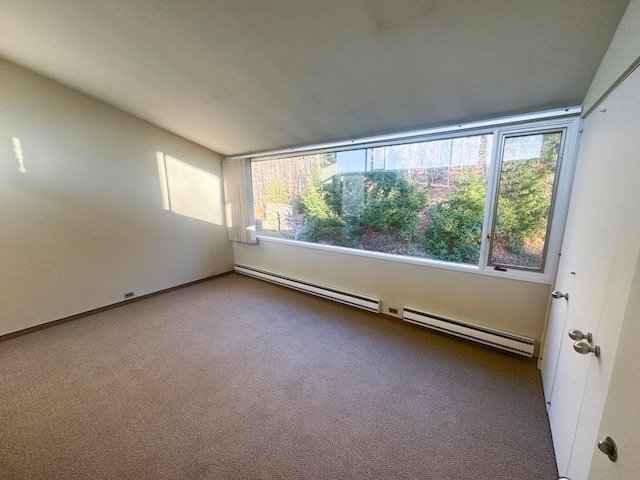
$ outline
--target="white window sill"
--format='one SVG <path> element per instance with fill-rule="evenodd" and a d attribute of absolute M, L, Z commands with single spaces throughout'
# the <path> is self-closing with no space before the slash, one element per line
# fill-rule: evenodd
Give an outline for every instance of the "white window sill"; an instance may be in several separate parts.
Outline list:
<path fill-rule="evenodd" d="M 362 256 L 376 259 L 442 269 L 520 281 L 543 284 L 551 284 L 551 276 L 546 274 L 516 270 L 508 270 L 505 272 L 497 271 L 490 267 L 486 267 L 482 268 L 478 266 L 414 257 L 376 252 L 336 246 L 318 244 L 300 241 L 285 239 L 257 235 L 258 242 L 276 243 L 294 246 L 303 248 L 314 249 L 348 255 Z"/>

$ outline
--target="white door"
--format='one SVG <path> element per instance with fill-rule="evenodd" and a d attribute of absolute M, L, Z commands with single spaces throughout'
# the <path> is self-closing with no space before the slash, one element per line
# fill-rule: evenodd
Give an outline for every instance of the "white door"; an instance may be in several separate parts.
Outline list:
<path fill-rule="evenodd" d="M 555 340 L 560 343 L 557 366 L 550 399 L 549 414 L 554 446 L 560 475 L 567 475 L 572 446 L 580 413 L 581 404 L 591 363 L 595 358 L 593 354 L 583 355 L 576 352 L 573 347 L 574 341 L 567 336 L 570 330 L 577 329 L 586 334 L 597 331 L 597 317 L 591 314 L 599 309 L 598 304 L 601 300 L 598 289 L 602 287 L 592 273 L 600 265 L 590 265 L 583 261 L 579 268 L 575 268 L 575 277 L 570 293 L 564 330 L 560 332 L 560 338 Z M 566 248 L 580 248 L 576 245 L 570 245 Z"/>
<path fill-rule="evenodd" d="M 564 333 L 569 300 L 565 298 L 557 298 L 552 301 L 549 313 L 549 320 L 547 328 L 545 344 L 540 367 L 542 372 L 543 389 L 548 412 L 551 403 L 551 400 L 557 365 L 561 345 L 561 341 Z M 554 292 L 565 294 L 571 297 L 571 285 L 573 277 L 568 267 L 568 262 L 561 260 L 558 270 L 557 278 L 554 287 Z"/>
<path fill-rule="evenodd" d="M 640 97 L 633 92 L 640 92 L 640 71 L 635 71 L 607 100 L 604 105 L 585 120 L 567 226 L 567 233 L 563 247 L 563 262 L 567 262 L 566 268 L 576 273 L 572 283 L 565 324 L 561 337 L 556 371 L 552 389 L 549 413 L 554 445 L 560 476 L 566 475 L 576 480 L 584 480 L 587 476 L 575 466 L 580 465 L 588 471 L 595 439 L 576 434 L 580 421 L 580 431 L 601 418 L 593 412 L 585 412 L 585 405 L 590 405 L 596 396 L 593 391 L 585 397 L 588 376 L 590 390 L 597 378 L 597 395 L 607 394 L 608 382 L 606 365 L 617 347 L 608 338 L 613 331 L 619 330 L 620 319 L 612 318 L 617 303 L 611 301 L 622 291 L 616 283 L 634 267 L 637 254 L 638 238 L 635 234 L 635 227 L 638 222 L 638 174 L 640 170 L 638 136 L 640 129 Z M 568 337 L 568 331 L 573 329 L 594 333 L 593 345 L 603 343 L 603 354 L 599 360 L 593 353 L 579 354 L 573 348 L 574 341 Z M 590 442 L 585 453 L 584 441 Z"/>
<path fill-rule="evenodd" d="M 603 225 L 609 230 L 608 242 L 601 245 L 598 254 L 606 257 L 609 273 L 603 289 L 604 302 L 599 311 L 592 312 L 599 317 L 599 327 L 595 340 L 602 348 L 601 358 L 592 363 L 583 399 L 567 476 L 574 480 L 591 479 L 622 479 L 637 480 L 640 476 L 637 457 L 640 446 L 638 431 L 638 351 L 638 321 L 640 317 L 637 261 L 640 254 L 640 113 L 640 70 L 635 70 L 612 94 L 592 116 L 594 152 L 608 168 L 605 176 L 601 176 L 597 186 L 605 185 L 603 201 L 609 205 L 608 215 L 612 218 Z M 618 443 L 620 458 L 614 465 L 600 453 L 594 454 L 597 441 L 608 435 L 612 436 Z M 600 476 L 588 472 L 593 461 L 593 469 L 601 468 L 608 473 Z"/>
<path fill-rule="evenodd" d="M 552 302 L 552 313 L 558 315 L 550 318 L 547 337 L 550 347 L 558 349 L 556 372 L 551 372 L 554 358 L 552 349 L 547 357 L 547 346 L 545 350 L 549 369 L 543 370 L 543 378 L 554 378 L 550 389 L 545 385 L 547 399 L 550 403 L 549 414 L 555 452 L 560 475 L 566 475 L 579 416 L 581 403 L 593 355 L 579 355 L 573 348 L 574 340 L 569 338 L 568 331 L 575 329 L 587 334 L 597 331 L 597 316 L 592 312 L 599 312 L 602 304 L 603 283 L 607 277 L 607 255 L 593 254 L 600 250 L 599 246 L 609 239 L 607 207 L 589 187 L 601 177 L 605 166 L 595 160 L 588 139 L 583 139 L 578 160 L 561 259 L 555 289 L 570 288 L 568 301 L 557 299 Z M 562 322 L 562 312 L 566 312 L 566 319 Z M 605 218 L 605 224 L 594 220 Z"/>
<path fill-rule="evenodd" d="M 637 340 L 640 336 L 640 260 L 635 268 L 635 278 L 632 284 L 623 325 L 616 354 L 615 365 L 609 386 L 608 393 L 597 438 L 602 441 L 608 437 L 612 438 L 617 447 L 618 458 L 613 463 L 607 455 L 597 449 L 596 444 L 592 445 L 593 449 L 589 479 L 632 480 L 640 477 L 640 456 L 638 452 L 640 445 L 638 434 L 640 430 L 640 369 L 633 367 L 637 362 Z M 603 349 L 609 347 L 604 342 Z M 601 325 L 606 324 L 603 319 Z"/>

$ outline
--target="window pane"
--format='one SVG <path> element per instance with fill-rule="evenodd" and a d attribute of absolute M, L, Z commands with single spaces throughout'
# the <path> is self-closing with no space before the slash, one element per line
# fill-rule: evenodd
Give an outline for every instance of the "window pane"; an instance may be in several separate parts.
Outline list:
<path fill-rule="evenodd" d="M 252 167 L 256 229 L 262 235 L 388 253 L 474 264 L 478 264 L 492 144 L 492 134 L 460 138 L 328 153 L 253 162 Z"/>
<path fill-rule="evenodd" d="M 491 245 L 491 264 L 536 270 L 542 270 L 544 262 L 553 194 L 562 135 L 561 131 L 549 133 L 527 135 L 505 138 L 498 192 L 498 198 Z"/>

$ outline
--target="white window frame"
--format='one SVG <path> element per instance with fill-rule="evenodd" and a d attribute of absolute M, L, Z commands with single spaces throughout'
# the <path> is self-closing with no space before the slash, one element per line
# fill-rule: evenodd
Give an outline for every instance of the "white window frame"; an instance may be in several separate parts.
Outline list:
<path fill-rule="evenodd" d="M 270 242 L 391 261 L 536 283 L 551 284 L 555 276 L 567 214 L 576 158 L 581 108 L 574 108 L 538 113 L 520 117 L 510 117 L 464 125 L 437 128 L 420 135 L 415 132 L 408 132 L 405 136 L 394 134 L 388 136 L 368 137 L 372 140 L 359 139 L 338 143 L 235 156 L 228 159 L 251 158 L 252 162 L 320 153 L 360 149 L 489 134 L 493 134 L 493 147 L 488 182 L 479 265 L 473 265 L 384 253 L 257 235 L 258 242 Z M 542 272 L 507 267 L 503 270 L 496 270 L 490 263 L 490 239 L 486 237 L 491 234 L 495 213 L 500 170 L 497 163 L 501 160 L 504 138 L 516 134 L 524 135 L 546 131 L 556 131 L 563 130 L 563 146 L 556 169 L 557 185 L 552 202 L 552 219 L 547 244 L 547 249 Z"/>
<path fill-rule="evenodd" d="M 495 276 L 551 284 L 555 276 L 568 209 L 577 153 L 577 145 L 580 117 L 565 119 L 533 122 L 525 125 L 497 128 L 494 132 L 494 140 L 490 173 L 487 188 L 487 203 L 485 207 L 485 217 L 480 255 L 480 269 L 483 273 Z M 490 237 L 493 230 L 493 222 L 495 218 L 498 188 L 501 170 L 497 164 L 501 160 L 505 138 L 516 135 L 523 135 L 555 131 L 563 131 L 562 143 L 563 147 L 559 155 L 556 173 L 557 179 L 556 191 L 553 197 L 550 214 L 552 218 L 547 240 L 546 253 L 542 271 L 528 271 L 523 269 L 505 267 L 506 271 L 498 270 L 491 264 L 490 251 L 491 244 Z"/>

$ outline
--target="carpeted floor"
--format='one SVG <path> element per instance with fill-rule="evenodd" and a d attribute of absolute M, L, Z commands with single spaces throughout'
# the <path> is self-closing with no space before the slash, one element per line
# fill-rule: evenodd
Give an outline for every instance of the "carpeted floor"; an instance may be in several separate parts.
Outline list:
<path fill-rule="evenodd" d="M 16 338 L 0 342 L 0 478 L 5 479 L 202 479 L 394 479 L 555 480 L 557 474 L 539 374 L 533 362 L 239 275 L 233 274 Z"/>

